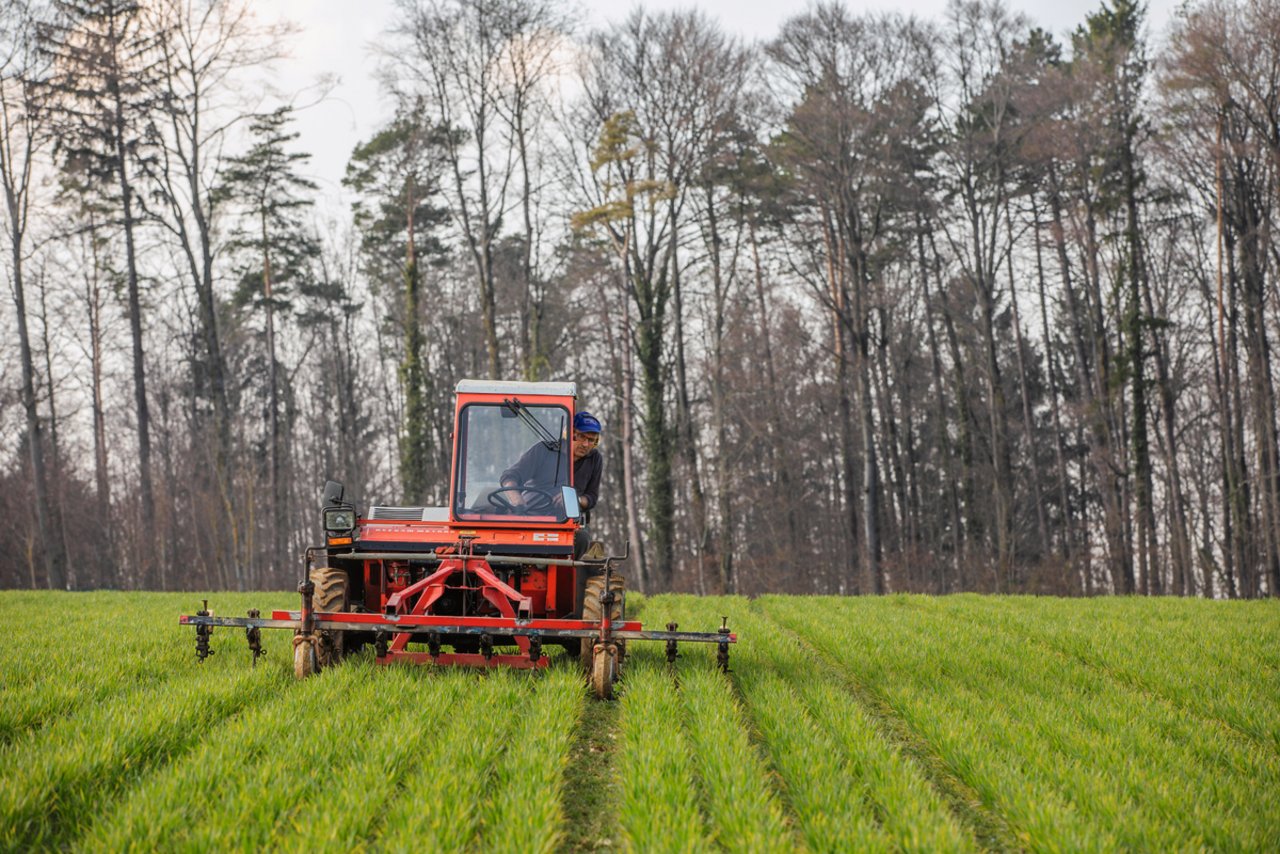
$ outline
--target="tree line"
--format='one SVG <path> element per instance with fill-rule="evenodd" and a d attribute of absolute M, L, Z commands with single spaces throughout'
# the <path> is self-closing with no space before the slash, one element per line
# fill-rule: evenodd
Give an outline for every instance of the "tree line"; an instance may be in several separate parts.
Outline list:
<path fill-rule="evenodd" d="M 298 32 L 257 21 L 248 0 L 10 0 L 0 12 L 0 174 L 7 297 L 0 319 L 0 585 L 10 587 L 211 589 L 291 586 L 317 533 L 320 485 L 337 478 L 361 504 L 445 503 L 454 384 L 463 377 L 577 381 L 582 405 L 604 421 L 605 484 L 592 526 L 608 544 L 632 543 L 631 584 L 645 591 L 874 593 L 977 591 L 1258 597 L 1280 591 L 1280 447 L 1271 351 L 1280 328 L 1279 256 L 1272 229 L 1280 157 L 1280 1 L 1194 0 L 1154 34 L 1139 1 L 1107 0 L 1068 34 L 1051 34 L 998 0 L 953 0 L 938 20 L 854 12 L 837 2 L 817 3 L 787 19 L 771 39 L 748 45 L 701 13 L 645 11 L 590 32 L 552 0 L 401 0 L 376 52 L 387 121 L 352 150 L 343 182 L 351 210 L 325 214 L 290 99 L 273 96 L 261 81 Z"/>

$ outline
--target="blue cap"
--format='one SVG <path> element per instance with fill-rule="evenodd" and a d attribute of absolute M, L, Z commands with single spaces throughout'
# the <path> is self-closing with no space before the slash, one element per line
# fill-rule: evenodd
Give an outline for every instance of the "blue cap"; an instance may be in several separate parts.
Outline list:
<path fill-rule="evenodd" d="M 599 420 L 589 413 L 585 411 L 578 411 L 575 416 L 573 425 L 576 432 L 585 433 L 600 433 L 602 428 Z"/>

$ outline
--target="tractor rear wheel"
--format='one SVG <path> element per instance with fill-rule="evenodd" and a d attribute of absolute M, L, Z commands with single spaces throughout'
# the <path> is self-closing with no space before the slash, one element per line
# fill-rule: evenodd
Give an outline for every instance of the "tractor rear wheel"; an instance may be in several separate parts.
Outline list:
<path fill-rule="evenodd" d="M 311 570 L 310 579 L 314 586 L 312 598 L 312 607 L 314 612 L 344 612 L 348 610 L 348 579 L 344 569 L 318 567 Z M 344 631 L 315 631 L 318 640 L 315 646 L 315 663 L 318 670 L 335 665 L 341 660 L 344 652 Z"/>
<path fill-rule="evenodd" d="M 597 643 L 593 645 L 592 664 L 590 672 L 592 689 L 597 697 L 604 700 L 612 699 L 614 683 L 617 677 L 621 653 L 618 643 L 601 644 Z"/>
<path fill-rule="evenodd" d="M 604 588 L 604 575 L 587 578 L 582 606 L 582 620 L 598 622 L 602 619 L 602 608 L 600 596 Z M 615 595 L 610 615 L 610 622 L 623 621 L 625 613 L 624 601 L 625 595 L 624 577 L 613 572 L 610 576 L 610 586 Z M 589 674 L 594 670 L 593 651 L 596 639 L 592 638 L 581 638 L 580 657 L 583 669 Z M 625 642 L 615 641 L 617 649 L 617 662 L 619 666 L 625 654 Z"/>

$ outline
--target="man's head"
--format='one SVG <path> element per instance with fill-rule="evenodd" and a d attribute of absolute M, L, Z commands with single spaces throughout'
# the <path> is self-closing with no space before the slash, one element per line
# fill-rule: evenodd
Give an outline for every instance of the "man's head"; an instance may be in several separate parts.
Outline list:
<path fill-rule="evenodd" d="M 579 411 L 575 416 L 573 424 L 573 456 L 575 461 L 581 460 L 597 446 L 600 440 L 601 426 L 599 420 L 589 413 L 584 411 Z"/>

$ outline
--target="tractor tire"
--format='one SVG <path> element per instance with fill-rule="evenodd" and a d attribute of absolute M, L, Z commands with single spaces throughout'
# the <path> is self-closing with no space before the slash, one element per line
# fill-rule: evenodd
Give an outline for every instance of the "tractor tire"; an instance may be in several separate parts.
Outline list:
<path fill-rule="evenodd" d="M 312 607 L 314 612 L 344 612 L 349 609 L 347 573 L 343 569 L 317 567 L 311 570 L 310 579 L 314 586 L 312 598 Z M 317 671 L 337 664 L 344 655 L 344 631 L 315 631 L 318 641 L 315 645 L 315 660 Z"/>
<path fill-rule="evenodd" d="M 597 698 L 604 700 L 612 700 L 613 692 L 613 687 L 617 677 L 621 654 L 618 643 L 593 644 L 592 665 L 590 672 L 592 689 Z"/>
<path fill-rule="evenodd" d="M 602 617 L 600 595 L 603 590 L 604 575 L 587 578 L 582 606 L 582 620 L 599 622 Z M 615 594 L 615 600 L 612 606 L 610 616 L 611 621 L 623 621 L 625 614 L 625 585 L 623 576 L 615 573 L 610 576 L 612 589 Z M 580 661 L 585 672 L 592 674 L 594 667 L 594 646 L 597 640 L 593 638 L 582 638 L 580 645 Z M 617 662 L 619 669 L 625 654 L 625 641 L 615 641 L 617 649 Z"/>

